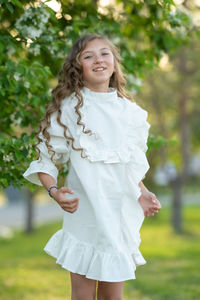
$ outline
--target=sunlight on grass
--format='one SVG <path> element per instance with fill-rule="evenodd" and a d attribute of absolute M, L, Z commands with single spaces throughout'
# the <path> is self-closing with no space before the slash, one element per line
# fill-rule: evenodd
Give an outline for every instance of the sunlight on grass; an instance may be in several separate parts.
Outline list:
<path fill-rule="evenodd" d="M 199 223 L 200 207 L 188 207 L 183 211 L 184 219 L 184 234 L 180 235 L 176 235 L 169 224 L 169 209 L 165 208 L 155 217 L 146 219 L 145 220 L 141 230 L 141 238 L 142 240 L 140 249 L 147 262 L 146 265 L 138 267 L 136 271 L 136 280 L 130 280 L 125 282 L 124 295 L 124 300 L 200 300 L 200 275 L 198 266 L 200 265 L 200 240 Z M 1 300 L 42 300 L 46 299 L 51 300 L 70 300 L 71 289 L 69 272 L 63 269 L 55 263 L 55 259 L 47 255 L 43 250 L 46 243 L 53 233 L 61 227 L 61 222 L 46 225 L 38 228 L 33 234 L 28 236 L 20 232 L 16 232 L 12 239 L 0 239 L 0 262 L 1 266 L 0 279 Z"/>
<path fill-rule="evenodd" d="M 163 299 L 176 300 L 200 300 L 200 288 L 198 283 L 200 282 L 200 275 L 198 270 L 200 265 L 200 258 L 199 254 L 200 250 L 200 240 L 199 223 L 200 207 L 191 207 L 183 210 L 184 219 L 184 233 L 180 235 L 175 234 L 169 224 L 169 209 L 164 209 L 154 218 L 150 218 L 146 219 L 141 231 L 141 238 L 142 240 L 140 249 L 148 264 L 137 268 L 136 275 L 136 279 L 134 282 L 128 281 L 125 287 L 128 298 L 126 299 L 142 300 L 146 299 L 159 300 Z"/>

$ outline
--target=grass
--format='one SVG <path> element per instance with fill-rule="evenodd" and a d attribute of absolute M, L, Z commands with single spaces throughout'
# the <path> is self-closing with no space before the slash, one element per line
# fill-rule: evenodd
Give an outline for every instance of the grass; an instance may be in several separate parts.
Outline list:
<path fill-rule="evenodd" d="M 138 268 L 136 272 L 136 278 L 135 282 L 126 282 L 126 299 L 151 300 L 200 300 L 200 275 L 199 271 L 200 263 L 200 234 L 199 229 L 200 211 L 200 207 L 196 206 L 197 207 L 189 207 L 184 209 L 184 233 L 180 235 L 175 234 L 169 224 L 169 209 L 163 209 L 157 217 L 149 219 L 146 219 L 141 232 L 142 241 L 141 246 L 141 250 L 147 262 L 147 264 Z"/>
<path fill-rule="evenodd" d="M 200 210 L 200 206 L 186 207 L 183 212 L 184 216 L 184 233 L 180 235 L 176 235 L 169 224 L 169 208 L 163 208 L 158 215 L 153 218 L 145 219 L 141 232 L 141 238 L 142 240 L 140 250 L 147 261 L 146 265 L 138 267 L 136 271 L 136 280 L 130 280 L 125 282 L 124 293 L 124 300 L 200 300 L 200 274 L 199 270 L 200 264 L 200 234 L 199 230 Z M 21 232 L 16 232 L 12 239 L 0 239 L 0 300 L 70 300 L 70 293 L 71 293 L 69 272 L 55 264 L 55 260 L 46 254 L 43 250 L 46 243 L 52 234 L 61 227 L 61 222 L 58 222 L 40 227 L 32 234 L 28 236 Z"/>

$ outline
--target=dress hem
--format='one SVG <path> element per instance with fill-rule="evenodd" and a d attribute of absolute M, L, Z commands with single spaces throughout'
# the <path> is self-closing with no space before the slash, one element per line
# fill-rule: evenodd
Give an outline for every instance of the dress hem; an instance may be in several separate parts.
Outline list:
<path fill-rule="evenodd" d="M 75 271 L 72 268 L 68 267 L 67 267 L 63 265 L 59 262 L 56 262 L 56 264 L 60 265 L 62 268 L 66 270 L 75 274 L 83 275 L 84 276 L 89 279 L 100 281 L 107 282 L 119 282 L 131 280 L 135 280 L 136 278 L 136 276 L 135 275 L 131 277 L 126 277 L 122 279 L 116 280 L 118 281 L 110 279 L 108 281 L 108 279 L 106 280 L 100 277 L 93 275 L 88 275 L 84 273 Z M 53 255 L 49 252 L 46 249 L 45 251 L 46 253 L 55 258 L 57 258 L 57 257 Z M 142 265 L 146 264 L 144 263 L 145 264 L 140 264 Z"/>
<path fill-rule="evenodd" d="M 72 236 L 69 232 L 65 232 L 61 229 L 53 235 L 47 244 L 44 249 L 45 252 L 55 258 L 57 264 L 61 265 L 61 267 L 71 272 L 78 274 L 83 275 L 87 278 L 95 280 L 111 282 L 117 282 L 134 279 L 136 278 L 135 275 L 136 266 L 142 265 L 146 263 L 142 255 L 139 250 L 131 254 L 119 252 L 109 252 L 111 253 L 100 251 L 95 249 L 93 245 L 83 243 Z"/>

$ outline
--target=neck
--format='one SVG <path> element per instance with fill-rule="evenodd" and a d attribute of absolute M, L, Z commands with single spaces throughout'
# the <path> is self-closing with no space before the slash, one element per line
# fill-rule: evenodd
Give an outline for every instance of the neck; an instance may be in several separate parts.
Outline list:
<path fill-rule="evenodd" d="M 105 84 L 100 85 L 100 84 L 97 85 L 93 84 L 91 85 L 87 83 L 83 83 L 85 84 L 83 85 L 92 91 L 97 92 L 108 92 L 108 89 L 109 87 L 107 83 Z"/>

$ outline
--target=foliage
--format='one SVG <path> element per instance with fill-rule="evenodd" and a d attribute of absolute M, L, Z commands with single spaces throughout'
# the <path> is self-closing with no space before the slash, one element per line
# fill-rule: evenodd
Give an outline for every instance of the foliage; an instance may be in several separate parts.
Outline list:
<path fill-rule="evenodd" d="M 187 47 L 181 47 L 172 55 L 168 55 L 168 62 L 164 67 L 154 69 L 154 73 L 147 76 L 142 90 L 138 95 L 137 101 L 145 106 L 150 113 L 151 117 L 151 130 L 154 134 L 149 140 L 149 145 L 154 147 L 154 157 L 151 161 L 151 168 L 164 164 L 168 161 L 173 161 L 177 170 L 181 172 L 184 168 L 185 157 L 183 148 L 187 145 L 189 160 L 189 171 L 192 176 L 194 174 L 192 169 L 196 168 L 196 176 L 200 170 L 198 166 L 198 160 L 196 163 L 192 162 L 194 156 L 199 157 L 200 145 L 200 121 L 199 117 L 200 111 L 199 100 L 200 96 L 199 87 L 200 74 L 199 69 L 200 68 L 198 58 L 200 47 L 200 40 L 194 36 Z M 186 133 L 183 135 L 183 125 L 184 124 Z M 182 104 L 182 98 L 186 102 Z M 173 137 L 170 142 L 169 137 Z M 165 149 L 161 149 L 164 144 Z M 188 139 L 184 137 L 187 135 Z M 159 151 L 155 150 L 156 147 Z"/>
<path fill-rule="evenodd" d="M 161 147 L 169 145 L 173 145 L 177 144 L 177 140 L 173 139 L 175 138 L 168 139 L 160 135 L 155 136 L 154 134 L 151 134 L 149 137 L 147 144 L 148 146 L 148 151 L 150 151 L 153 146 L 153 148 L 157 148 L 159 149 Z"/>
<path fill-rule="evenodd" d="M 173 1 L 116 1 L 115 7 L 98 7 L 98 3 L 94 1 L 57 1 L 60 5 L 60 11 L 56 13 L 47 4 L 37 1 L 0 0 L 0 18 L 1 22 L 0 33 L 0 89 L 1 103 L 0 120 L 2 128 L 0 135 L 1 151 L 0 171 L 1 175 L 0 186 L 5 187 L 10 184 L 19 185 L 24 183 L 21 175 L 35 155 L 35 151 L 33 146 L 35 133 L 38 129 L 38 121 L 44 113 L 45 107 L 51 98 L 51 89 L 54 85 L 54 79 L 59 70 L 62 63 L 72 44 L 77 37 L 88 32 L 96 32 L 107 35 L 121 50 L 123 61 L 123 67 L 127 74 L 128 82 L 128 87 L 134 94 L 139 89 L 146 70 L 152 70 L 161 57 L 163 52 L 168 52 L 174 49 L 187 40 L 187 36 L 193 29 L 190 16 L 176 7 Z"/>

